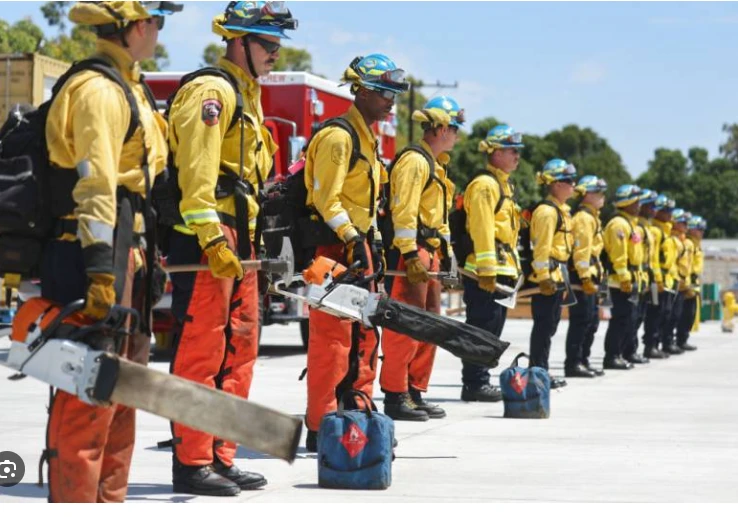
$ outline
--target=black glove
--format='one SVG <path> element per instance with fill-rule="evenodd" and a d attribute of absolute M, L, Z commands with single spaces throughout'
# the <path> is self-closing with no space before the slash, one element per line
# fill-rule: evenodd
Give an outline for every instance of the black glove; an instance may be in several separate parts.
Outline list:
<path fill-rule="evenodd" d="M 377 281 L 381 281 L 384 277 L 384 273 L 386 270 L 386 262 L 383 244 L 381 240 L 373 240 L 371 247 L 372 261 Z"/>
<path fill-rule="evenodd" d="M 358 261 L 360 270 L 368 270 L 370 265 L 364 238 L 360 236 L 357 236 L 348 243 L 346 245 L 346 262 L 349 267 Z"/>

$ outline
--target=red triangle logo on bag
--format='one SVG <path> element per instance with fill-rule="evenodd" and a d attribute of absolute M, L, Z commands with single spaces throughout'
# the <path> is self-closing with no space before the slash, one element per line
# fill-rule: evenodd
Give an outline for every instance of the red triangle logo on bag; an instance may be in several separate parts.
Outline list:
<path fill-rule="evenodd" d="M 514 391 L 518 393 L 518 394 L 522 394 L 526 388 L 528 383 L 528 377 L 523 375 L 519 372 L 515 372 L 514 376 L 510 379 L 510 385 Z"/>
<path fill-rule="evenodd" d="M 361 429 L 354 423 L 352 423 L 346 432 L 342 437 L 340 441 L 347 451 L 351 458 L 356 457 L 365 447 L 369 440 Z"/>

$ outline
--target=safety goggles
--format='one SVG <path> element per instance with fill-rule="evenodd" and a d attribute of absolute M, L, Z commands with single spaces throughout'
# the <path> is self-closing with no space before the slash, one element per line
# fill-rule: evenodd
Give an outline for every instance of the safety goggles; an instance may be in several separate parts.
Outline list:
<path fill-rule="evenodd" d="M 156 23 L 157 28 L 159 31 L 163 30 L 165 23 L 165 17 L 163 16 L 153 16 L 150 20 L 151 23 Z"/>
<path fill-rule="evenodd" d="M 607 183 L 604 179 L 600 178 L 595 182 L 591 183 L 585 187 L 588 192 L 602 192 L 606 191 L 607 187 Z"/>
<path fill-rule="evenodd" d="M 388 100 L 394 101 L 399 93 L 393 91 L 380 88 L 377 88 L 369 86 L 364 86 L 369 90 Z"/>
<path fill-rule="evenodd" d="M 168 14 L 172 14 L 177 12 L 181 12 L 184 4 L 167 1 L 163 1 L 159 2 L 155 1 L 145 1 L 140 4 L 153 16 L 158 16 Z"/>
<path fill-rule="evenodd" d="M 257 43 L 269 54 L 273 54 L 277 52 L 281 49 L 281 43 L 268 40 L 261 37 L 257 35 L 252 33 L 247 37 L 252 41 Z"/>
<path fill-rule="evenodd" d="M 564 183 L 573 186 L 576 184 L 576 179 L 574 178 L 565 178 L 557 180 L 558 183 Z"/>
<path fill-rule="evenodd" d="M 380 88 L 384 89 L 386 88 L 398 91 L 399 92 L 406 92 L 409 88 L 409 84 L 405 80 L 405 71 L 401 69 L 394 69 L 396 70 L 387 71 L 375 78 L 368 79 L 364 79 L 366 82 L 375 84 Z"/>
<path fill-rule="evenodd" d="M 503 144 L 509 144 L 518 145 L 522 143 L 522 134 L 520 133 L 513 133 L 511 134 L 506 136 L 502 139 L 499 141 Z"/>
<path fill-rule="evenodd" d="M 657 206 L 658 211 L 659 210 L 671 210 L 675 209 L 676 205 L 675 206 L 675 201 L 671 199 L 670 199 L 665 203 Z"/>

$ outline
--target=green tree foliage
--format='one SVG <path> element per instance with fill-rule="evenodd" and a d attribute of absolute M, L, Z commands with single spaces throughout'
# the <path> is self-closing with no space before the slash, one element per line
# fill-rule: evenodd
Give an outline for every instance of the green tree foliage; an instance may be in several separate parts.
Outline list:
<path fill-rule="evenodd" d="M 308 50 L 289 47 L 282 47 L 280 50 L 280 55 L 274 66 L 274 71 L 299 71 L 312 72 L 312 57 Z M 215 65 L 220 58 L 225 55 L 225 46 L 216 43 L 212 43 L 204 47 L 201 66 L 210 66 Z"/>
<path fill-rule="evenodd" d="M 396 114 L 397 128 L 396 147 L 398 151 L 408 145 L 409 133 L 410 124 L 415 124 L 413 138 L 417 141 L 422 134 L 419 124 L 410 121 L 411 110 L 410 107 L 411 98 L 409 93 L 407 93 L 396 97 Z M 415 86 L 413 103 L 414 109 L 418 109 L 425 105 L 428 100 L 422 93 L 421 81 L 409 75 L 406 79 Z"/>
<path fill-rule="evenodd" d="M 215 65 L 220 58 L 225 55 L 225 46 L 214 43 L 212 43 L 207 45 L 203 51 L 201 66 L 211 66 Z"/>

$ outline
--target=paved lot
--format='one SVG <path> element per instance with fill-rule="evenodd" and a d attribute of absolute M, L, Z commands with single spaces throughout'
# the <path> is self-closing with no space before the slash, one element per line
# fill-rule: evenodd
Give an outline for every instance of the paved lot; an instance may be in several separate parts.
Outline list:
<path fill-rule="evenodd" d="M 440 350 L 428 397 L 446 408 L 449 418 L 425 423 L 397 422 L 398 446 L 391 489 L 380 492 L 350 492 L 317 489 L 316 457 L 302 448 L 293 466 L 241 449 L 238 454 L 238 466 L 264 473 L 270 482 L 264 490 L 241 493 L 238 502 L 368 502 L 633 501 L 738 502 L 738 375 L 738 335 L 721 334 L 718 323 L 708 323 L 692 338 L 699 351 L 591 380 L 570 379 L 569 386 L 553 393 L 551 420 L 520 420 L 502 419 L 502 405 L 460 402 L 460 364 L 454 357 Z M 5 380 L 10 371 L 0 367 L 0 450 L 16 451 L 26 461 L 27 477 L 16 488 L 0 488 L 0 502 L 41 502 L 47 491 L 36 486 L 37 466 L 43 444 L 48 391 L 41 383 L 28 379 L 17 383 Z M 297 326 L 265 328 L 262 353 L 256 367 L 251 399 L 299 415 L 305 406 L 305 384 L 296 380 L 305 364 Z M 137 444 L 130 479 L 129 501 L 220 502 L 224 499 L 184 496 L 170 493 L 170 451 L 156 449 L 156 443 L 169 438 L 168 423 L 160 418 L 138 412 Z M 511 319 L 502 337 L 513 343 L 501 362 L 506 366 L 518 351 L 526 350 L 531 322 Z M 552 372 L 562 375 L 566 322 L 562 322 L 552 350 Z M 601 360 L 605 324 L 597 337 L 595 359 Z M 153 366 L 165 370 L 169 364 L 160 361 Z M 1 338 L 0 350 L 8 347 L 7 339 Z"/>

